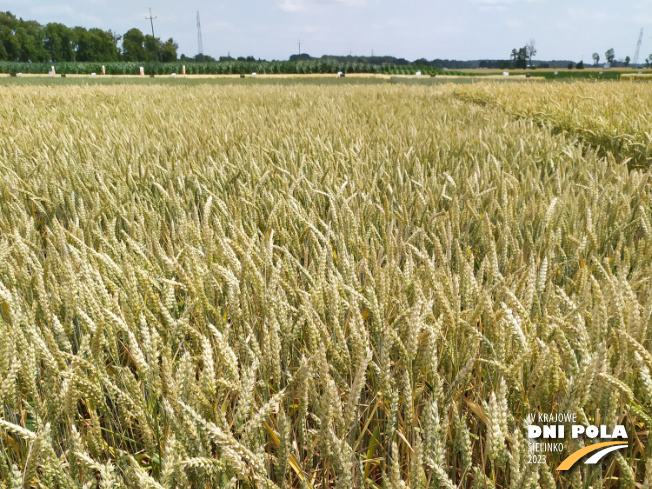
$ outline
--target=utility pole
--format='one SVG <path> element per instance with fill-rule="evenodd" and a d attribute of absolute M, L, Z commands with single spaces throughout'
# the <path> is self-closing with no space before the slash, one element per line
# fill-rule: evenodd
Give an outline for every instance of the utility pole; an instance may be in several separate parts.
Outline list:
<path fill-rule="evenodd" d="M 157 17 L 153 17 L 152 15 L 151 8 L 149 8 L 149 17 L 146 17 L 146 20 L 150 20 L 152 33 L 152 37 L 154 37 L 155 38 L 153 22 L 153 20 L 157 19 Z"/>
<path fill-rule="evenodd" d="M 642 27 L 640 33 L 639 38 L 637 44 L 633 61 L 633 65 L 637 67 L 638 63 L 644 31 Z"/>
<path fill-rule="evenodd" d="M 299 52 L 298 54 L 301 55 L 301 41 L 299 40 L 298 44 Z"/>
<path fill-rule="evenodd" d="M 157 17 L 153 17 L 152 15 L 151 8 L 149 8 L 149 17 L 146 17 L 146 20 L 150 20 L 151 25 L 154 48 L 156 53 L 157 61 L 159 60 L 158 50 L 156 44 L 156 39 L 154 31 L 153 20 L 157 19 Z"/>
<path fill-rule="evenodd" d="M 197 21 L 198 41 L 198 54 L 203 54 L 203 43 L 201 30 L 200 17 L 199 11 L 197 11 Z"/>

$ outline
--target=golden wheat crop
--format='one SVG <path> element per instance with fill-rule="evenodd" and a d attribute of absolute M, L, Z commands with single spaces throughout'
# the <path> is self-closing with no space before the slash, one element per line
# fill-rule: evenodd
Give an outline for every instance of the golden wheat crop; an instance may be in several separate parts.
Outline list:
<path fill-rule="evenodd" d="M 649 167 L 652 160 L 652 98 L 646 84 L 631 81 L 599 83 L 585 82 L 575 83 L 491 85 L 484 84 L 462 87 L 456 91 L 457 96 L 465 100 L 501 107 L 516 116 L 530 120 L 555 132 L 565 132 L 599 149 L 600 153 L 611 152 L 623 160 L 630 160 L 630 166 Z"/>
<path fill-rule="evenodd" d="M 623 159 L 567 132 L 554 132 L 500 107 L 461 99 L 460 88 L 415 86 L 213 86 L 175 87 L 174 86 L 6 87 L 0 90 L 0 484 L 6 488 L 206 488 L 211 487 L 268 488 L 495 488 L 652 486 L 648 431 L 652 425 L 652 186 L 651 171 L 622 164 Z M 534 412 L 575 412 L 582 423 L 627 426 L 630 447 L 597 466 L 579 466 L 568 473 L 553 470 L 566 453 L 578 448 L 579 439 L 541 465 L 529 463 L 524 418 Z M 505 86 L 472 87 L 484 96 L 536 105 L 548 90 L 550 99 L 577 96 L 575 85 Z M 603 85 L 606 95 L 595 104 L 631 95 L 632 86 Z M 580 125 L 596 119 L 590 105 L 567 115 Z M 652 101 L 642 96 L 647 117 Z"/>

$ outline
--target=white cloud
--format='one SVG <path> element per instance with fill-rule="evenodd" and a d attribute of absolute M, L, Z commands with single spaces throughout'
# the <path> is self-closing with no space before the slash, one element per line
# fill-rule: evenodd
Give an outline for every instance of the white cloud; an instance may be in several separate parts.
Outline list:
<path fill-rule="evenodd" d="M 571 19 L 587 21 L 606 21 L 614 19 L 614 14 L 608 13 L 593 9 L 577 8 L 569 8 L 567 11 L 568 15 Z"/>
<path fill-rule="evenodd" d="M 53 6 L 37 7 L 32 9 L 33 12 L 40 15 L 58 15 L 56 14 L 73 15 L 76 10 L 69 6 L 59 5 L 55 5 L 57 6 Z"/>
<path fill-rule="evenodd" d="M 44 23 L 55 21 L 62 21 L 67 22 L 67 19 L 74 19 L 73 22 L 81 21 L 93 26 L 97 26 L 100 22 L 101 19 L 97 16 L 84 12 L 80 12 L 79 10 L 67 5 L 47 5 L 49 6 L 30 7 L 24 14 L 18 13 L 18 16 L 28 19 L 35 16 Z"/>
<path fill-rule="evenodd" d="M 303 31 L 308 34 L 322 34 L 327 33 L 330 31 L 327 27 L 323 26 L 309 25 L 304 25 L 302 28 Z"/>
<path fill-rule="evenodd" d="M 305 0 L 284 0 L 282 4 L 278 7 L 283 10 L 290 12 L 297 12 L 302 11 L 306 9 Z"/>
<path fill-rule="evenodd" d="M 521 19 L 509 18 L 504 20 L 504 25 L 509 28 L 513 29 L 521 27 L 525 24 L 523 22 Z"/>
<path fill-rule="evenodd" d="M 515 4 L 522 4 L 527 3 L 527 4 L 539 2 L 541 0 L 471 0 L 471 4 L 476 6 L 481 12 L 496 11 L 506 11 L 511 6 Z"/>
<path fill-rule="evenodd" d="M 305 11 L 317 7 L 358 7 L 369 5 L 369 0 L 284 0 L 278 7 L 282 10 L 290 12 L 298 12 Z"/>

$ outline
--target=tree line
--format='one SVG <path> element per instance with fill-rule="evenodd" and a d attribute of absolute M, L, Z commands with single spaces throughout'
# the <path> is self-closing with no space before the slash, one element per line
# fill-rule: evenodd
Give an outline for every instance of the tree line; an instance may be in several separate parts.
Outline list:
<path fill-rule="evenodd" d="M 398 66 L 417 66 L 421 67 L 425 66 L 439 69 L 456 70 L 475 69 L 479 68 L 496 69 L 510 69 L 515 67 L 514 60 L 500 59 L 477 59 L 469 60 L 443 59 L 437 58 L 430 60 L 422 58 L 411 61 L 404 58 L 399 58 L 391 56 L 368 56 L 352 55 L 346 56 L 324 55 L 320 57 L 312 57 L 307 53 L 290 55 L 289 61 L 296 61 L 321 60 L 349 63 L 359 63 L 380 66 L 385 66 L 389 65 Z M 546 68 L 550 67 L 551 63 L 562 64 L 568 63 L 567 59 L 564 61 L 535 61 L 537 67 Z M 219 60 L 233 60 L 233 58 L 220 57 Z M 242 62 L 245 58 L 237 58 Z"/>
<path fill-rule="evenodd" d="M 137 28 L 130 29 L 123 35 L 118 35 L 110 30 L 106 31 L 98 28 L 69 27 L 59 23 L 49 23 L 44 25 L 32 20 L 24 20 L 8 12 L 0 12 L 0 61 L 31 62 L 74 62 L 151 61 L 173 62 L 177 60 L 178 44 L 171 38 L 164 42 L 159 38 L 144 34 Z"/>
<path fill-rule="evenodd" d="M 523 69 L 535 67 L 532 58 L 537 52 L 533 39 L 527 44 L 520 48 L 512 49 L 510 57 L 511 58 L 510 67 Z M 627 55 L 623 61 L 616 61 L 614 48 L 610 48 L 605 53 L 605 58 L 608 65 L 612 67 L 619 67 L 617 66 L 629 67 L 632 59 Z M 576 63 L 571 61 L 567 63 L 567 68 L 572 69 L 572 68 L 581 69 L 586 68 L 583 60 Z M 599 66 L 600 56 L 597 52 L 592 54 L 593 66 Z M 652 55 L 644 61 L 648 67 L 652 61 Z M 549 67 L 549 63 L 537 63 L 541 67 Z M 554 62 L 555 68 L 558 63 Z"/>

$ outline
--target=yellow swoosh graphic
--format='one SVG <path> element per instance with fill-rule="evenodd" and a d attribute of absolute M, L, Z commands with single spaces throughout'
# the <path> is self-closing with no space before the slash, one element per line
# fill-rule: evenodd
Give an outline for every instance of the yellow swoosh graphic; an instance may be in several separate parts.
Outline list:
<path fill-rule="evenodd" d="M 569 470 L 579 459 L 588 454 L 603 448 L 616 445 L 622 445 L 627 443 L 624 441 L 620 441 L 618 442 L 606 442 L 594 444 L 590 445 L 579 450 L 570 455 L 558 466 L 556 470 L 561 471 Z"/>

